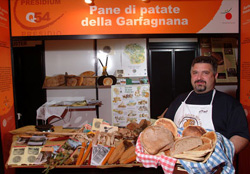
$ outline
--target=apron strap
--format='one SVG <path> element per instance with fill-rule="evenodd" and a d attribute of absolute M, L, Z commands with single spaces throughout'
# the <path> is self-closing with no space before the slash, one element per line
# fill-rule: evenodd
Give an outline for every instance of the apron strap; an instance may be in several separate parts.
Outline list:
<path fill-rule="evenodd" d="M 216 91 L 217 90 L 213 89 L 212 99 L 211 100 L 210 105 L 212 105 Z"/>
<path fill-rule="evenodd" d="M 192 90 L 188 95 L 183 102 L 186 103 L 186 101 L 191 94 L 194 90 Z"/>
<path fill-rule="evenodd" d="M 210 106 L 213 102 L 213 101 L 216 91 L 217 90 L 213 89 L 212 100 L 211 98 Z M 186 101 L 193 91 L 193 89 L 188 95 L 183 102 L 186 103 Z"/>

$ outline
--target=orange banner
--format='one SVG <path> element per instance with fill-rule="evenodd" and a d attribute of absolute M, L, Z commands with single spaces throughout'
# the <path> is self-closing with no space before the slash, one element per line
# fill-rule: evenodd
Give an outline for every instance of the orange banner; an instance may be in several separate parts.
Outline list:
<path fill-rule="evenodd" d="M 174 33 L 238 33 L 238 0 L 204 0 L 200 1 L 194 0 L 184 0 L 164 1 L 152 0 L 146 3 L 140 0 L 128 0 L 124 1 L 110 0 L 95 0 L 93 5 L 88 5 L 82 0 L 76 0 L 72 1 L 68 0 L 11 0 L 11 12 L 12 36 L 33 36 L 56 35 L 77 35 L 122 34 L 151 34 Z"/>
<path fill-rule="evenodd" d="M 242 104 L 244 108 L 245 112 L 247 116 L 249 130 L 250 132 L 250 67 L 249 51 L 250 49 L 250 32 L 249 34 L 250 28 L 250 4 L 249 0 L 241 0 L 241 44 L 240 49 L 241 54 L 240 61 L 240 101 Z M 249 145 L 239 154 L 238 163 L 238 173 L 243 174 L 247 174 L 250 163 L 249 161 L 250 149 L 250 145 Z"/>
<path fill-rule="evenodd" d="M 15 114 L 14 110 L 13 89 L 11 59 L 10 37 L 9 18 L 9 9 L 8 0 L 1 0 L 0 3 L 0 117 L 1 141 L 3 149 L 3 154 L 1 154 L 0 155 L 2 155 L 5 163 L 7 162 L 9 156 L 9 152 L 12 140 L 11 134 L 9 132 L 10 130 L 14 130 L 15 128 Z M 14 170 L 5 170 L 6 174 L 14 173 Z"/>
<path fill-rule="evenodd" d="M 249 56 L 250 44 L 250 5 L 249 1 L 245 1 L 247 0 L 243 1 L 242 0 L 241 6 L 242 4 L 241 17 L 241 53 L 240 70 L 241 68 L 240 77 L 240 100 L 242 104 L 249 107 L 250 108 L 250 62 Z M 248 110 L 249 116 L 250 114 L 250 110 Z"/>

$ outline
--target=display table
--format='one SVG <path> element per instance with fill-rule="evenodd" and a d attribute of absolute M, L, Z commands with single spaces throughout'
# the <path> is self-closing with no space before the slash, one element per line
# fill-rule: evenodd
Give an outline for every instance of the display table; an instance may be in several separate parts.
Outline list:
<path fill-rule="evenodd" d="M 57 166 L 53 169 L 48 172 L 51 173 L 83 173 L 81 172 L 90 173 L 110 173 L 108 174 L 117 173 L 140 173 L 144 174 L 146 173 L 153 174 L 157 173 L 161 174 L 164 173 L 160 166 L 157 169 L 153 168 L 144 168 L 142 164 L 143 163 L 134 162 L 133 163 L 125 164 L 99 165 L 101 166 L 85 165 L 59 165 Z M 17 174 L 18 173 L 42 173 L 46 168 L 46 164 L 44 165 L 7 165 L 6 163 L 6 167 L 13 168 L 15 168 Z M 26 130 L 21 128 L 16 130 L 11 131 L 11 132 L 14 136 L 13 135 L 13 140 L 11 148 L 18 146 L 17 141 L 16 141 L 19 137 L 19 136 L 24 134 L 24 133 L 32 135 L 30 134 L 35 133 L 33 134 L 40 133 L 39 132 L 35 130 L 35 126 L 27 126 Z M 55 127 L 55 131 L 53 135 L 53 131 L 50 136 L 53 136 L 57 134 L 58 133 L 62 135 L 74 135 L 76 130 L 72 129 L 64 129 L 61 127 Z M 60 145 L 64 144 L 66 140 L 56 141 L 56 142 L 48 140 L 47 141 L 44 145 L 51 145 L 56 144 Z M 187 173 L 185 172 L 179 171 L 176 167 L 174 173 Z M 50 134 L 48 133 L 43 133 L 45 134 Z M 43 132 L 40 132 L 41 135 L 42 133 Z"/>
<path fill-rule="evenodd" d="M 55 127 L 54 132 L 41 132 L 36 130 L 34 126 L 28 126 L 28 127 L 18 129 L 10 132 L 14 135 L 9 159 L 7 163 L 7 167 L 15 168 L 19 170 L 31 169 L 38 170 L 45 170 L 49 164 L 51 170 L 76 170 L 76 172 L 80 170 L 93 170 L 94 172 L 110 170 L 122 170 L 125 168 L 133 173 L 142 168 L 142 170 L 154 171 L 162 168 L 161 172 L 174 173 L 181 172 L 183 173 L 183 169 L 176 168 L 180 166 L 190 173 L 204 173 L 231 171 L 228 173 L 234 173 L 233 159 L 234 149 L 232 142 L 219 133 L 212 131 L 207 133 L 214 134 L 213 138 L 214 150 L 207 154 L 206 161 L 202 162 L 188 160 L 181 158 L 175 158 L 163 154 L 153 155 L 148 154 L 143 150 L 143 146 L 140 145 L 140 134 L 131 134 L 130 130 L 126 128 L 121 128 L 117 131 L 112 132 L 93 132 L 85 133 L 82 129 L 78 130 L 72 129 L 64 129 L 61 127 Z M 30 141 L 32 138 L 42 136 L 42 135 L 47 137 L 47 141 L 39 147 L 31 146 Z M 135 148 L 134 154 L 127 155 L 127 162 L 122 164 L 122 155 L 131 148 Z M 28 137 L 29 141 L 21 145 L 19 141 L 20 137 Z M 130 145 L 126 149 L 125 144 Z M 110 151 L 113 147 L 114 151 Z M 76 162 L 80 159 L 80 163 Z M 110 152 L 111 156 L 107 154 Z M 38 158 L 41 153 L 42 155 Z M 108 160 L 103 160 L 107 158 Z"/>
<path fill-rule="evenodd" d="M 89 166 L 90 167 L 78 167 L 74 168 L 70 167 L 66 168 L 56 168 L 50 171 L 49 174 L 59 174 L 57 173 L 63 174 L 67 174 L 71 173 L 78 174 L 82 174 L 84 173 L 91 174 L 135 174 L 133 173 L 140 174 L 164 174 L 164 173 L 161 167 L 156 168 L 146 168 L 138 166 L 128 167 L 123 167 L 105 168 L 106 169 L 101 168 L 97 168 Z M 43 172 L 44 168 L 26 167 L 18 167 L 20 168 L 15 168 L 16 172 L 16 174 L 40 174 Z M 187 174 L 187 172 L 180 171 L 176 168 L 173 173 L 176 174 Z"/>

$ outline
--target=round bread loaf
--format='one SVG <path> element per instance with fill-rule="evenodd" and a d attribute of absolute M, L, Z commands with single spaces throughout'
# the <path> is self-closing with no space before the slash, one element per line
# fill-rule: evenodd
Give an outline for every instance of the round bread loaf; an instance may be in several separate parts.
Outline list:
<path fill-rule="evenodd" d="M 73 77 L 72 78 L 68 78 L 67 81 L 67 86 L 76 86 L 77 84 L 77 79 Z"/>
<path fill-rule="evenodd" d="M 96 75 L 95 74 L 95 72 L 93 71 L 86 71 L 80 74 L 81 77 L 88 77 Z"/>
<path fill-rule="evenodd" d="M 161 126 L 149 126 L 142 131 L 140 138 L 143 147 L 149 154 L 153 155 L 157 154 L 160 150 L 164 148 L 166 151 L 165 147 L 173 144 L 174 140 L 173 133 L 172 135 L 171 131 Z M 170 149 L 170 146 L 169 147 Z"/>
<path fill-rule="evenodd" d="M 177 127 L 174 122 L 170 119 L 164 118 L 160 118 L 158 119 L 157 119 L 155 123 L 153 123 L 155 124 L 153 125 L 162 126 L 167 129 L 171 131 L 174 137 L 177 137 Z"/>
<path fill-rule="evenodd" d="M 189 125 L 188 127 L 187 125 L 186 129 L 185 127 L 182 133 L 182 135 L 183 137 L 188 136 L 195 136 L 199 137 L 206 133 L 206 130 L 200 126 Z"/>
<path fill-rule="evenodd" d="M 214 148 L 215 147 L 217 140 L 217 136 L 215 132 L 213 131 L 209 131 L 211 132 L 207 132 L 201 136 L 204 137 L 208 138 L 212 140 L 212 144 Z"/>
<path fill-rule="evenodd" d="M 103 85 L 106 86 L 114 84 L 113 83 L 113 82 L 112 78 L 108 77 L 107 77 L 103 79 Z"/>
<path fill-rule="evenodd" d="M 96 74 L 95 73 L 94 71 L 86 71 L 82 73 L 81 72 L 80 77 L 83 77 L 83 80 L 82 85 L 85 86 L 94 86 L 96 82 L 96 78 L 92 77 Z"/>

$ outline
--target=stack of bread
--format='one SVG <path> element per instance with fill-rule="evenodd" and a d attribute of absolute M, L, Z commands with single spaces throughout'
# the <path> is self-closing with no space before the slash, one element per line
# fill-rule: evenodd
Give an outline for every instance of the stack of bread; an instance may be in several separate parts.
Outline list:
<path fill-rule="evenodd" d="M 91 71 L 86 71 L 82 73 L 79 76 L 75 75 L 68 75 L 67 71 L 65 74 L 66 75 L 61 74 L 52 76 L 47 76 L 44 81 L 44 87 L 50 87 L 67 86 L 95 86 L 96 81 L 95 72 Z"/>
<path fill-rule="evenodd" d="M 97 131 L 94 136 L 92 140 L 92 144 L 94 145 L 101 144 L 108 147 L 111 147 L 112 151 L 111 149 L 109 153 L 105 158 L 106 162 L 103 163 L 103 165 L 108 164 L 108 165 L 117 164 L 125 164 L 132 163 L 136 161 L 135 147 L 136 141 L 140 133 L 147 127 L 152 123 L 146 119 L 142 119 L 139 123 L 133 122 L 129 123 L 125 128 L 119 128 L 118 131 L 115 131 L 111 133 Z"/>
<path fill-rule="evenodd" d="M 200 126 L 188 126 L 182 131 L 182 136 L 178 136 L 176 124 L 172 120 L 165 118 L 160 118 L 155 122 L 153 126 L 148 127 L 141 133 L 140 140 L 145 152 L 152 155 L 158 155 L 164 154 L 171 157 L 179 159 L 183 159 L 198 162 L 205 162 L 210 156 L 214 149 L 217 140 L 216 133 L 213 131 L 208 132 Z"/>

